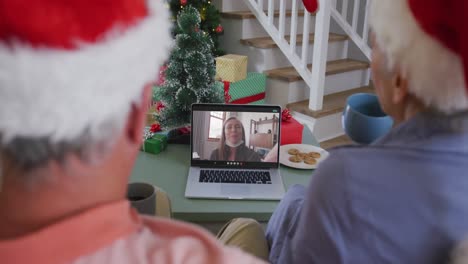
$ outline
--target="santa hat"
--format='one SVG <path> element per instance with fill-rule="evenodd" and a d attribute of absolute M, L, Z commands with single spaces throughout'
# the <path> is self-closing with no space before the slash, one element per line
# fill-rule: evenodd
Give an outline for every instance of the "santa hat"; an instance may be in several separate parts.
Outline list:
<path fill-rule="evenodd" d="M 0 0 L 0 132 L 2 143 L 6 144 L 16 137 L 49 138 L 53 143 L 76 139 L 86 131 L 94 138 L 103 138 L 103 125 L 112 120 L 119 120 L 121 126 L 132 104 L 140 101 L 144 85 L 156 78 L 159 68 L 169 53 L 171 44 L 169 11 L 162 0 L 69 0 L 65 1 L 49 0 Z"/>
<path fill-rule="evenodd" d="M 376 36 L 376 41 L 387 56 L 391 68 L 397 64 L 409 80 L 409 91 L 422 100 L 426 105 L 447 113 L 468 110 L 468 92 L 466 84 L 468 79 L 468 20 L 466 16 L 468 12 L 468 2 L 464 0 L 373 0 L 371 3 L 370 24 Z"/>

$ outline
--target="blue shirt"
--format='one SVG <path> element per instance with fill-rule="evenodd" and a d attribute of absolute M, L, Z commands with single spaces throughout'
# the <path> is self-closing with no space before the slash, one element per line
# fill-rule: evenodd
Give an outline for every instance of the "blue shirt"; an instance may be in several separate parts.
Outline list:
<path fill-rule="evenodd" d="M 331 150 L 329 158 L 323 162 L 315 172 L 308 187 L 294 186 L 290 188 L 271 218 L 267 228 L 267 238 L 271 248 L 270 259 L 271 263 L 323 263 L 327 264 L 340 263 L 425 263 L 445 263 L 451 251 L 457 243 L 468 235 L 468 113 L 447 116 L 425 113 L 417 116 L 393 129 L 390 133 L 369 146 L 348 146 Z"/>

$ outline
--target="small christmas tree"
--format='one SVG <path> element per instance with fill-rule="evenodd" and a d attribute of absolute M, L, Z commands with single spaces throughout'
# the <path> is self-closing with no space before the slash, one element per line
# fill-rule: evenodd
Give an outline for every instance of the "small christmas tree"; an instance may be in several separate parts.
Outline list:
<path fill-rule="evenodd" d="M 220 56 L 226 54 L 219 46 L 219 42 L 218 37 L 224 33 L 224 30 L 220 22 L 220 14 L 218 10 L 211 2 L 211 0 L 169 0 L 169 4 L 174 20 L 179 13 L 185 8 L 190 6 L 196 8 L 200 14 L 201 20 L 200 29 L 206 32 L 211 38 L 213 42 L 212 52 L 215 57 Z M 175 34 L 179 33 L 176 26 L 175 28 Z"/>
<path fill-rule="evenodd" d="M 215 73 L 214 57 L 211 53 L 212 43 L 210 37 L 203 31 L 199 29 L 200 21 L 200 16 L 197 10 L 193 7 L 188 6 L 182 10 L 177 19 L 178 29 L 181 33 L 176 36 L 176 41 L 175 46 L 169 58 L 169 63 L 165 72 L 165 81 L 164 85 L 155 91 L 155 98 L 159 103 L 165 107 L 159 107 L 160 111 L 156 116 L 157 121 L 164 127 L 174 127 L 190 123 L 190 112 L 192 103 L 222 103 L 224 100 L 224 92 L 222 86 L 216 84 L 214 79 Z"/>

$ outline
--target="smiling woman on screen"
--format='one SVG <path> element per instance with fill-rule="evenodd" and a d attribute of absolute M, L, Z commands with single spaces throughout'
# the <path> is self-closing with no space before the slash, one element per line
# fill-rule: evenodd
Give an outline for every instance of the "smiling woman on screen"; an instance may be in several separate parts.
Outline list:
<path fill-rule="evenodd" d="M 261 161 L 260 155 L 254 151 L 248 148 L 245 144 L 245 131 L 243 126 L 241 122 L 235 117 L 229 117 L 224 123 L 219 147 L 213 151 L 210 157 L 211 160 L 218 160 L 241 161 Z"/>

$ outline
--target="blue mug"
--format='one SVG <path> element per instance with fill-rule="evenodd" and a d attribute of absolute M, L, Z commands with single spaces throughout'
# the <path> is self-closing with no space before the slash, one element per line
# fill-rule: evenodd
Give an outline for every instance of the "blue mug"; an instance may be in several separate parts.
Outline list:
<path fill-rule="evenodd" d="M 359 93 L 348 97 L 345 109 L 343 113 L 342 122 L 343 128 L 345 132 L 354 142 L 362 144 L 368 144 L 389 132 L 393 125 L 393 119 L 384 113 L 376 95 L 365 93 Z"/>

